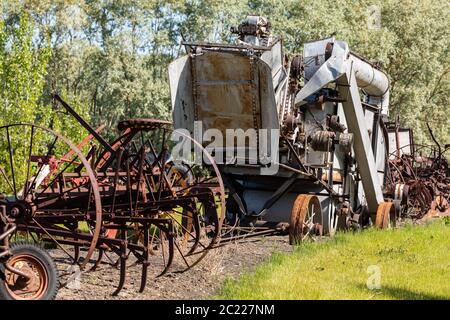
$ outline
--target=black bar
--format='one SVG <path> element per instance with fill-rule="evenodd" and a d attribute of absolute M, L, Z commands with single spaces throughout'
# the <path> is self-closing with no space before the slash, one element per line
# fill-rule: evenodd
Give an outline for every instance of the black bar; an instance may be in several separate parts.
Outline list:
<path fill-rule="evenodd" d="M 111 153 L 111 155 L 115 153 L 115 151 L 107 141 L 93 128 L 78 114 L 57 94 L 56 95 L 55 93 L 54 98 L 61 103 L 64 108 L 93 136 L 105 149 Z"/>
<path fill-rule="evenodd" d="M 271 208 L 282 196 L 288 192 L 288 191 L 297 180 L 298 178 L 302 176 L 302 174 L 297 173 L 293 173 L 291 177 L 284 182 L 266 202 L 263 207 L 258 216 L 262 215 L 265 211 Z"/>

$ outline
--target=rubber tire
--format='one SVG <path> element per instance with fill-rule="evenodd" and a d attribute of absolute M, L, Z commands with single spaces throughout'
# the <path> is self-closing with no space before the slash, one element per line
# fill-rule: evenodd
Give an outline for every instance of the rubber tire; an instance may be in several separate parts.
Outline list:
<path fill-rule="evenodd" d="M 37 259 L 41 261 L 48 275 L 48 280 L 49 282 L 47 290 L 43 296 L 41 300 L 55 300 L 59 287 L 59 278 L 57 269 L 56 265 L 54 261 L 50 256 L 43 248 L 36 244 L 22 241 L 18 241 L 11 244 L 10 250 L 13 255 L 22 253 L 26 253 L 32 255 Z M 4 276 L 5 268 L 3 264 L 0 264 L 0 300 L 14 300 L 14 298 L 10 295 L 8 291 L 4 280 Z"/>

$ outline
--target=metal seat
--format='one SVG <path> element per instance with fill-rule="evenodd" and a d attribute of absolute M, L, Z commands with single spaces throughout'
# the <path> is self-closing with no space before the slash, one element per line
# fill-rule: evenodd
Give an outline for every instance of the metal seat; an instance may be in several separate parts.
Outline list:
<path fill-rule="evenodd" d="M 145 131 L 153 130 L 166 126 L 171 126 L 173 122 L 159 119 L 147 118 L 136 118 L 134 119 L 130 119 L 119 122 L 118 127 L 119 131 L 123 131 L 127 129 L 138 130 L 147 130 Z"/>

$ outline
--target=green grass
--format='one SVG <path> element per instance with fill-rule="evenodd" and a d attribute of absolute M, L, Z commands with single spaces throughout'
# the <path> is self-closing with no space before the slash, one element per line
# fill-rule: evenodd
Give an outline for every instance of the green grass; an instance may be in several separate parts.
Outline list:
<path fill-rule="evenodd" d="M 450 220 L 442 220 L 423 226 L 415 226 L 409 225 L 401 229 L 382 231 L 372 229 L 357 233 L 344 233 L 337 235 L 334 239 L 321 243 L 308 243 L 297 247 L 292 254 L 275 253 L 269 261 L 256 269 L 253 273 L 244 275 L 237 281 L 226 279 L 218 299 L 381 299 L 450 299 Z M 372 290 L 367 289 L 367 282 L 370 275 L 367 270 L 370 265 L 377 265 L 381 271 L 381 288 Z"/>

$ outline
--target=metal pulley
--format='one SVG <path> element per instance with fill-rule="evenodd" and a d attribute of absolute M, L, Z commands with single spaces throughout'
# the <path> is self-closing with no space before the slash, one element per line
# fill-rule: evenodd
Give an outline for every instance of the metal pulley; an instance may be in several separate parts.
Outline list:
<path fill-rule="evenodd" d="M 334 132 L 330 131 L 327 131 L 319 130 L 310 135 L 308 139 L 310 145 L 313 150 L 326 152 L 330 150 L 331 146 L 332 146 L 333 140 L 336 136 Z"/>
<path fill-rule="evenodd" d="M 343 132 L 346 130 L 346 126 L 344 124 L 340 123 L 340 117 L 337 115 L 335 115 L 327 114 L 327 126 L 332 130 L 338 132 Z"/>
<path fill-rule="evenodd" d="M 354 137 L 352 133 L 340 133 L 339 136 L 339 142 L 338 142 L 341 147 L 342 151 L 344 151 L 344 153 L 350 153 L 353 145 L 354 139 Z"/>

